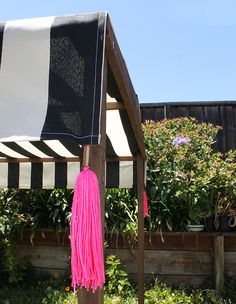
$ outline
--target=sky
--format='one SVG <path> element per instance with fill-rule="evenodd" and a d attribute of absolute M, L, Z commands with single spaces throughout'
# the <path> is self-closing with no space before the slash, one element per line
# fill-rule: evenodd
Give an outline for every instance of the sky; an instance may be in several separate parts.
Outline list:
<path fill-rule="evenodd" d="M 199 101 L 236 100 L 236 0 L 230 0 L 122 0 L 118 1 L 112 0 L 44 0 L 35 1 L 31 0 L 0 0 L 0 20 L 4 21 L 25 18 L 29 18 L 45 16 L 56 16 L 101 11 L 107 11 L 110 16 L 120 47 L 128 68 L 131 79 L 140 102 L 145 103 L 183 101 Z"/>

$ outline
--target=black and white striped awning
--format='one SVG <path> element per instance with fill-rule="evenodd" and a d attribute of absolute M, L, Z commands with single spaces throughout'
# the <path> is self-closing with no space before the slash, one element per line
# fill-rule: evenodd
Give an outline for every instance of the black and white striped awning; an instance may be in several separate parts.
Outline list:
<path fill-rule="evenodd" d="M 106 16 L 104 12 L 94 14 L 83 14 L 74 16 L 50 17 L 10 21 L 0 24 L 0 187 L 35 188 L 50 188 L 59 187 L 73 188 L 76 177 L 80 169 L 80 159 L 82 155 L 82 145 L 100 143 L 100 133 L 102 94 L 102 77 L 105 46 L 105 38 Z M 107 111 L 106 124 L 107 143 L 106 187 L 132 187 L 136 182 L 136 163 L 132 158 L 137 152 L 138 148 L 127 113 L 123 110 Z M 107 81 L 107 100 L 119 103 L 119 94 L 111 74 Z"/>
<path fill-rule="evenodd" d="M 35 188 L 42 189 L 65 188 L 71 189 L 74 188 L 76 177 L 80 169 L 80 162 L 77 162 L 68 160 L 64 162 L 29 162 L 5 163 L 7 162 L 0 163 L 0 188 L 14 188 L 31 189 Z M 134 172 L 135 162 L 131 161 L 122 161 L 120 162 L 106 162 L 106 187 L 111 188 L 117 187 L 124 188 L 132 188 L 136 183 L 135 175 L 136 169 Z"/>

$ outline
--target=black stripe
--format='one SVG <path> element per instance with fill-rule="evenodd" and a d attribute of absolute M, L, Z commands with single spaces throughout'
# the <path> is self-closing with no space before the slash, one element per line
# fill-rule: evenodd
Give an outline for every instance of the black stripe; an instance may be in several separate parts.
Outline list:
<path fill-rule="evenodd" d="M 106 156 L 109 157 L 116 157 L 118 156 L 115 151 L 112 145 L 110 138 L 106 135 Z"/>
<path fill-rule="evenodd" d="M 30 143 L 33 145 L 42 152 L 50 157 L 56 157 L 60 158 L 61 156 L 59 155 L 46 144 L 42 141 L 31 141 Z"/>
<path fill-rule="evenodd" d="M 55 163 L 55 188 L 66 188 L 67 186 L 67 164 L 66 162 L 64 163 Z"/>
<path fill-rule="evenodd" d="M 119 162 L 115 161 L 116 162 L 106 162 L 106 187 L 109 188 L 118 188 L 119 186 Z"/>
<path fill-rule="evenodd" d="M 33 158 L 38 158 L 37 156 L 31 153 L 20 146 L 17 143 L 13 142 L 3 142 L 4 145 L 18 153 L 26 157 Z"/>
<path fill-rule="evenodd" d="M 42 181 L 43 173 L 43 163 L 32 163 L 31 166 L 31 188 L 42 189 L 42 185 L 43 185 Z"/>
<path fill-rule="evenodd" d="M 3 42 L 3 37 L 5 24 L 4 23 L 0 23 L 0 69 L 1 67 L 2 52 Z"/>
<path fill-rule="evenodd" d="M 71 141 L 65 140 L 60 140 L 61 144 L 64 145 L 67 150 L 71 153 L 76 156 L 80 156 L 81 157 L 83 153 L 82 151 L 83 151 L 81 146 L 80 146 L 76 143 Z"/>
<path fill-rule="evenodd" d="M 19 188 L 19 163 L 9 163 L 8 166 L 8 188 Z"/>
<path fill-rule="evenodd" d="M 104 35 L 105 14 L 86 14 L 84 15 L 56 17 L 51 27 L 50 39 L 50 60 L 49 83 L 49 96 L 47 113 L 41 136 L 42 139 L 67 139 L 75 141 L 80 144 L 98 144 L 99 134 L 100 109 L 101 95 L 101 79 L 102 61 Z"/>
<path fill-rule="evenodd" d="M 4 153 L 0 152 L 0 157 L 12 158 L 13 157 L 8 157 L 10 156 Z"/>

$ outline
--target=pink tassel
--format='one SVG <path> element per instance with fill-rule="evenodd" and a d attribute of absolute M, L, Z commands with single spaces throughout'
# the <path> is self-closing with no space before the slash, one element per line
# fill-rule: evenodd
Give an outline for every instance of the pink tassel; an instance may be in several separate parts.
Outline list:
<path fill-rule="evenodd" d="M 102 227 L 101 223 L 100 204 L 99 183 L 96 174 L 87 167 L 84 167 L 83 171 L 78 176 L 76 181 L 73 199 L 71 222 L 70 229 L 71 249 L 72 284 L 72 286 L 75 292 L 77 284 L 81 288 L 91 289 L 94 293 L 98 287 L 102 288 L 102 286 L 105 281 L 104 265 L 103 248 Z"/>
<path fill-rule="evenodd" d="M 148 217 L 149 216 L 148 211 L 148 200 L 147 196 L 146 191 L 144 191 L 143 196 L 144 210 L 144 217 Z"/>

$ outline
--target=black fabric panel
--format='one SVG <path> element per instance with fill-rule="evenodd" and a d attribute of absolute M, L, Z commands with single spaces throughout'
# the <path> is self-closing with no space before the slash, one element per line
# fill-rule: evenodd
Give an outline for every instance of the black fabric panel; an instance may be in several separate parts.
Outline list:
<path fill-rule="evenodd" d="M 64 145 L 67 150 L 74 155 L 77 156 L 81 157 L 83 153 L 82 149 L 83 148 L 78 145 L 78 144 L 71 141 L 64 140 L 60 140 L 61 144 Z"/>
<path fill-rule="evenodd" d="M 17 144 L 18 143 L 12 142 L 3 142 L 4 145 L 18 153 L 19 153 L 26 157 L 33 158 L 38 158 L 37 156 L 29 152 Z"/>
<path fill-rule="evenodd" d="M 43 163 L 32 163 L 31 166 L 31 188 L 42 189 L 43 183 L 42 184 L 43 170 Z"/>
<path fill-rule="evenodd" d="M 8 157 L 10 156 L 4 153 L 0 152 L 0 157 L 12 158 L 13 157 Z"/>
<path fill-rule="evenodd" d="M 67 163 L 55 163 L 55 188 L 66 188 L 67 186 Z"/>
<path fill-rule="evenodd" d="M 127 113 L 128 112 L 120 110 L 122 111 L 119 111 L 120 116 L 122 123 L 127 139 L 130 150 L 132 154 L 133 155 L 137 155 L 137 154 L 139 150 L 135 137 L 135 135 L 132 129 L 132 127 Z"/>
<path fill-rule="evenodd" d="M 31 141 L 30 143 L 33 145 L 42 152 L 50 157 L 60 157 L 58 158 L 62 157 L 59 155 L 46 144 L 42 141 Z"/>
<path fill-rule="evenodd" d="M 19 163 L 9 163 L 8 166 L 8 188 L 19 188 Z"/>
<path fill-rule="evenodd" d="M 107 65 L 107 93 L 111 96 L 109 97 L 115 98 L 118 102 L 122 102 L 123 100 L 122 98 L 118 87 L 109 63 Z"/>
<path fill-rule="evenodd" d="M 113 161 L 115 162 L 108 161 L 110 162 L 106 162 L 106 187 L 109 188 L 118 188 L 119 186 L 119 162 L 117 161 Z"/>
<path fill-rule="evenodd" d="M 118 156 L 115 151 L 112 145 L 110 138 L 106 135 L 106 156 L 109 157 L 116 157 Z"/>
<path fill-rule="evenodd" d="M 106 14 L 102 13 L 98 14 L 86 14 L 74 16 L 56 17 L 51 28 L 50 53 L 49 92 L 48 109 L 41 136 L 42 139 L 67 139 L 75 141 L 79 144 L 98 144 L 100 128 L 99 124 L 100 118 L 101 84 L 101 75 L 103 59 L 103 52 L 104 30 Z"/>
<path fill-rule="evenodd" d="M 5 24 L 4 23 L 0 23 L 0 69 L 1 67 L 2 52 L 3 42 L 3 37 Z"/>

